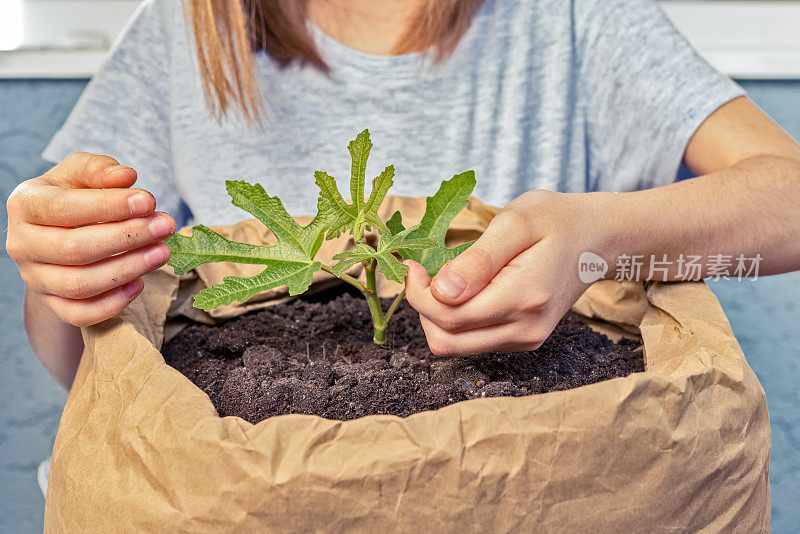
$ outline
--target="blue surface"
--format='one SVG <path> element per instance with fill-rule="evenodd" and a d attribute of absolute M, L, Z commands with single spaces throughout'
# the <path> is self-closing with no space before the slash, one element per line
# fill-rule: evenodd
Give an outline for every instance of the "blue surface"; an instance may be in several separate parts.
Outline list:
<path fill-rule="evenodd" d="M 723 307 L 749 363 L 756 373 L 766 393 L 772 429 L 772 458 L 770 468 L 772 504 L 772 528 L 775 533 L 797 533 L 800 525 L 800 386 L 800 332 L 797 328 L 800 320 L 800 271 L 784 275 L 762 278 L 754 282 L 721 281 L 709 284 Z M 740 82 L 759 105 L 796 139 L 800 141 L 800 81 L 788 82 L 774 81 Z"/>
<path fill-rule="evenodd" d="M 39 363 L 29 346 L 23 325 L 22 306 L 24 287 L 15 266 L 3 248 L 0 258 L 0 344 L 0 533 L 42 532 L 43 522 L 43 498 L 36 481 L 37 465 L 50 454 L 66 395 Z M 5 229 L 7 218 L 5 200 L 19 181 L 44 173 L 50 166 L 38 157 L 59 125 L 64 121 L 86 83 L 82 80 L 49 82 L 0 81 L 0 194 L 3 200 L 0 210 L 0 225 Z"/>
<path fill-rule="evenodd" d="M 724 281 L 711 284 L 728 316 L 743 349 L 766 391 L 772 423 L 773 448 L 771 468 L 773 532 L 796 532 L 800 519 L 800 389 L 796 385 L 800 377 L 800 345 L 795 328 L 800 317 L 800 272 L 748 282 Z M 40 366 L 28 345 L 22 321 L 21 304 L 24 287 L 11 260 L 3 252 L 0 256 L 0 281 L 4 290 L 0 294 L 0 366 L 0 532 L 41 532 L 43 520 L 43 500 L 36 483 L 36 467 L 50 452 L 66 395 Z M 4 199 L 20 181 L 43 173 L 49 166 L 39 159 L 39 154 L 76 101 L 85 81 L 0 81 L 0 191 Z M 742 84 L 759 104 L 796 138 L 800 140 L 800 86 L 799 82 L 748 82 Z M 3 201 L 0 220 L 7 220 Z"/>

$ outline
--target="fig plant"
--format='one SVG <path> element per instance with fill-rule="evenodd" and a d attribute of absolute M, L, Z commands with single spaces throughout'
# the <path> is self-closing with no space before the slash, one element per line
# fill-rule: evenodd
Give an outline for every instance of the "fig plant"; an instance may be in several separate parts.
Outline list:
<path fill-rule="evenodd" d="M 316 216 L 305 226 L 300 226 L 287 212 L 278 197 L 268 195 L 260 184 L 251 184 L 244 181 L 226 181 L 226 187 L 233 204 L 258 218 L 275 236 L 277 243 L 268 247 L 232 241 L 203 225 L 193 226 L 191 236 L 176 234 L 166 241 L 172 251 L 169 263 L 179 276 L 202 264 L 212 262 L 231 262 L 265 265 L 265 270 L 251 277 L 229 276 L 223 282 L 200 291 L 194 299 L 194 306 L 206 310 L 246 300 L 263 291 L 286 285 L 291 296 L 307 291 L 315 272 L 322 270 L 357 288 L 366 298 L 373 322 L 375 343 L 385 343 L 387 324 L 405 296 L 405 287 L 384 313 L 376 291 L 376 273 L 380 273 L 388 279 L 403 284 L 408 267 L 400 259 L 413 259 L 423 265 L 432 277 L 448 261 L 467 248 L 471 242 L 451 248 L 445 247 L 445 235 L 452 219 L 464 208 L 475 185 L 474 171 L 463 172 L 442 183 L 437 193 L 426 199 L 426 211 L 419 224 L 405 228 L 399 210 L 385 223 L 379 216 L 379 209 L 393 183 L 395 169 L 391 164 L 373 179 L 370 195 L 365 198 L 366 163 L 372 146 L 368 130 L 363 130 L 348 146 L 351 157 L 350 202 L 346 201 L 338 189 L 335 179 L 323 171 L 315 171 L 316 184 L 320 190 Z M 353 248 L 333 256 L 334 264 L 325 264 L 315 258 L 324 240 L 336 239 L 346 231 L 352 236 Z M 360 262 L 364 267 L 365 283 L 349 275 L 347 271 Z M 374 246 L 367 240 L 365 231 L 373 230 L 380 236 Z"/>

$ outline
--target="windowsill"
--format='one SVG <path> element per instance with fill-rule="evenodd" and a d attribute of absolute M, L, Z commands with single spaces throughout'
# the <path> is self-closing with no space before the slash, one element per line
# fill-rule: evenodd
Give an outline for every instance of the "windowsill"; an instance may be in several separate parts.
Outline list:
<path fill-rule="evenodd" d="M 49 50 L 23 50 L 8 52 L 0 52 L 0 78 L 16 79 L 37 78 L 51 78 L 55 79 L 76 78 L 90 78 L 99 67 L 107 54 L 107 50 Z"/>
<path fill-rule="evenodd" d="M 800 33 L 797 29 L 800 22 L 800 1 L 754 1 L 666 0 L 661 2 L 662 7 L 678 28 L 710 63 L 720 70 L 737 79 L 800 79 Z M 0 51 L 0 78 L 88 78 L 98 69 L 107 53 L 105 49 L 73 49 L 38 48 L 10 51 Z M 130 0 L 100 3 L 87 0 L 29 0 L 36 8 L 38 17 L 51 15 L 56 20 L 44 21 L 43 27 L 71 24 L 77 29 L 106 33 L 113 38 L 122 30 L 124 23 L 134 11 L 138 2 Z M 66 12 L 71 20 L 64 22 Z M 93 16 L 83 15 L 91 11 Z"/>
<path fill-rule="evenodd" d="M 719 70 L 736 79 L 800 79 L 800 1 L 709 1 L 681 0 L 660 2 L 664 10 L 676 26 L 705 58 Z"/>

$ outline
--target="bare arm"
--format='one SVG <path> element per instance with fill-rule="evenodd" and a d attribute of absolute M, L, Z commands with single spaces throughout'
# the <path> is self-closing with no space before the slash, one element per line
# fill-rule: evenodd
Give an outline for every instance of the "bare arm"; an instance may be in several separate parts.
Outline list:
<path fill-rule="evenodd" d="M 638 280 L 650 277 L 650 256 L 670 261 L 666 280 L 678 279 L 679 255 L 700 255 L 706 268 L 710 257 L 716 255 L 762 257 L 759 274 L 775 274 L 800 268 L 800 146 L 746 98 L 739 98 L 720 108 L 708 118 L 691 139 L 683 160 L 699 177 L 653 189 L 622 194 L 604 193 L 566 194 L 534 190 L 514 200 L 497 215 L 481 238 L 468 250 L 444 267 L 431 282 L 422 266 L 412 264 L 407 283 L 408 301 L 418 310 L 432 351 L 443 356 L 495 350 L 532 350 L 541 345 L 564 314 L 589 285 L 579 278 L 578 265 L 582 252 L 595 252 L 611 265 L 606 277 L 615 277 L 619 256 L 641 256 L 643 263 Z M 655 278 L 666 279 L 660 271 Z"/>
<path fill-rule="evenodd" d="M 616 195 L 601 195 L 597 203 L 604 212 L 623 214 L 631 221 L 628 225 L 610 219 L 603 224 L 607 241 L 599 248 L 611 264 L 621 255 L 641 255 L 644 261 L 643 278 L 648 278 L 651 255 L 661 259 L 665 253 L 672 262 L 682 254 L 701 256 L 704 266 L 711 255 L 762 257 L 758 274 L 774 274 L 800 269 L 800 147 L 747 98 L 739 98 L 722 107 L 699 128 L 688 145 L 684 162 L 699 177 L 659 188 Z M 672 265 L 668 279 L 679 279 L 676 265 Z"/>
<path fill-rule="evenodd" d="M 80 327 L 95 324 L 116 315 L 138 296 L 144 286 L 140 277 L 167 262 L 169 248 L 160 241 L 174 232 L 176 224 L 168 214 L 155 212 L 155 199 L 145 191 L 130 188 L 136 179 L 136 171 L 120 165 L 113 158 L 79 153 L 71 156 L 42 176 L 21 183 L 7 200 L 9 219 L 6 247 L 27 286 L 25 305 L 25 322 L 31 345 L 42 363 L 62 386 L 70 388 L 83 350 Z"/>
<path fill-rule="evenodd" d="M 42 364 L 48 371 L 65 389 L 69 389 L 75 376 L 84 346 L 80 328 L 63 321 L 31 290 L 27 288 L 24 305 L 25 325 L 32 348 Z"/>

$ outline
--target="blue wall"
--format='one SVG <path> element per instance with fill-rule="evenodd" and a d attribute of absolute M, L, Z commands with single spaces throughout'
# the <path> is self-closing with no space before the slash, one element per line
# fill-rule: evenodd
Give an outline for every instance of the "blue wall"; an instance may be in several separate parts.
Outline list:
<path fill-rule="evenodd" d="M 39 364 L 28 344 L 24 329 L 21 308 L 24 286 L 13 263 L 4 250 L 0 254 L 0 382 L 0 533 L 15 533 L 41 532 L 43 523 L 43 499 L 36 482 L 36 468 L 50 453 L 66 395 Z M 50 167 L 38 156 L 60 124 L 64 121 L 86 83 L 82 80 L 69 81 L 0 81 L 0 190 L 3 200 L 0 210 L 0 223 L 5 228 L 6 221 L 5 200 L 16 184 L 25 179 L 42 174 Z"/>
<path fill-rule="evenodd" d="M 800 377 L 800 351 L 795 329 L 800 315 L 800 272 L 751 282 L 724 281 L 712 285 L 726 311 L 744 351 L 766 390 L 773 430 L 773 455 L 771 471 L 774 532 L 795 532 L 800 521 L 800 396 L 796 385 Z M 24 287 L 11 260 L 3 252 L 0 256 L 0 326 L 0 493 L 0 532 L 41 532 L 43 518 L 43 500 L 35 481 L 36 466 L 49 455 L 66 395 L 41 368 L 27 343 L 21 313 L 21 304 Z M 50 167 L 38 157 L 49 139 L 68 114 L 85 84 L 83 80 L 63 81 L 0 81 L 0 190 L 4 199 L 20 181 L 41 174 Z M 800 140 L 800 82 L 751 82 L 742 83 L 752 97 L 794 137 Z M 0 220 L 7 219 L 3 201 Z"/>

